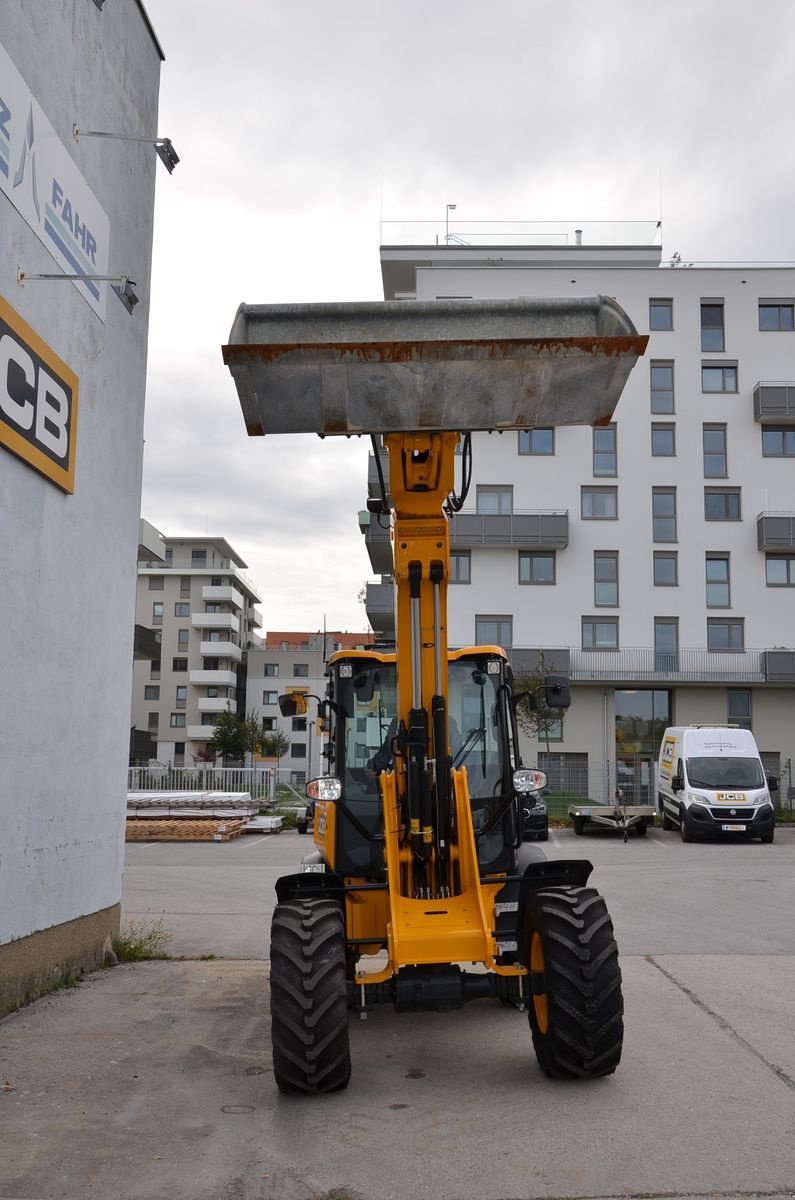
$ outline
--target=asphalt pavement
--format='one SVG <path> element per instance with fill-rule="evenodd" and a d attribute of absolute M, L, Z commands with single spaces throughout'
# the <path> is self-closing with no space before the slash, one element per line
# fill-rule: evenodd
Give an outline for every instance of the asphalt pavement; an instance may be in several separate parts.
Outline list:
<path fill-rule="evenodd" d="M 275 878 L 294 868 L 311 841 L 292 832 L 222 844 L 128 844 L 124 894 L 125 919 L 145 926 L 159 920 L 170 933 L 171 961 L 118 965 L 0 1021 L 0 1196 L 3 1200 L 102 1197 L 136 1200 L 509 1200 L 762 1198 L 795 1196 L 795 830 L 779 829 L 775 844 L 683 844 L 658 829 L 626 843 L 611 833 L 575 838 L 569 830 L 552 831 L 548 856 L 589 858 L 614 920 L 623 969 L 626 1031 L 622 1061 L 614 1077 L 582 1083 L 547 1080 L 536 1066 L 526 1015 L 483 1000 L 451 1014 L 397 1014 L 385 1007 L 350 1025 L 353 1076 L 347 1091 L 315 1099 L 281 1097 L 274 1086 L 270 1063 L 267 944 Z"/>

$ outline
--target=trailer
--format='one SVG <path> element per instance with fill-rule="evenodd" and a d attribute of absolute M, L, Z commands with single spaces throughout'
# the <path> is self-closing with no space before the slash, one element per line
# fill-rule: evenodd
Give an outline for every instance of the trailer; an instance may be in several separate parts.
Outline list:
<path fill-rule="evenodd" d="M 625 840 L 630 829 L 640 836 L 645 836 L 648 827 L 654 823 L 655 807 L 650 804 L 626 804 L 618 797 L 614 804 L 571 803 L 568 807 L 568 815 L 576 835 L 581 836 L 589 826 L 599 826 L 623 831 Z"/>

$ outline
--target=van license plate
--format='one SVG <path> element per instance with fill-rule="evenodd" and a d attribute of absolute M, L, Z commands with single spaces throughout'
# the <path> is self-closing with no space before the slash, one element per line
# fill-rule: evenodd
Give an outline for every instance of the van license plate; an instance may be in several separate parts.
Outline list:
<path fill-rule="evenodd" d="M 746 826 L 739 824 L 722 824 L 721 827 L 722 831 L 729 832 L 746 832 Z"/>

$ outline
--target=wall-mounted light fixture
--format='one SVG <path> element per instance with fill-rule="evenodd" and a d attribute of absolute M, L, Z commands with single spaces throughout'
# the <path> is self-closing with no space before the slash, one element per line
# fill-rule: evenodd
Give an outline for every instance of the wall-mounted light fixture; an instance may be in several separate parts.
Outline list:
<path fill-rule="evenodd" d="M 36 281 L 44 280 L 55 281 L 59 280 L 80 281 L 107 281 L 112 283 L 112 288 L 130 315 L 139 299 L 134 290 L 136 283 L 125 275 L 114 275 L 68 274 L 55 273 L 39 274 L 29 274 L 19 268 L 17 274 L 17 281 L 20 286 L 31 280 Z"/>
<path fill-rule="evenodd" d="M 159 138 L 154 138 L 119 135 L 102 131 L 84 130 L 73 124 L 73 137 L 77 141 L 84 137 L 91 137 L 142 143 L 154 145 L 157 153 L 170 175 L 180 160 L 170 139 L 165 137 Z"/>

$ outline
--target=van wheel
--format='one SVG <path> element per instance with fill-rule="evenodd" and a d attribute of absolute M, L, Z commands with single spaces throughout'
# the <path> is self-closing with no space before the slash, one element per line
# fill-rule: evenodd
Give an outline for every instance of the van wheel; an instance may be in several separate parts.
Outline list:
<path fill-rule="evenodd" d="M 658 804 L 662 825 L 662 829 L 665 831 L 670 831 L 676 827 L 666 812 L 664 801 L 662 795 L 658 795 Z"/>
<path fill-rule="evenodd" d="M 680 810 L 680 835 L 682 843 L 691 843 L 693 840 L 693 836 L 690 830 L 687 818 L 686 810 Z"/>
<path fill-rule="evenodd" d="M 531 973 L 532 993 L 529 1006 L 529 1018 L 534 1048 L 541 1069 L 551 1078 L 592 1078 L 612 1074 L 620 1061 L 623 1037 L 623 1005 L 619 961 L 612 923 L 601 895 L 590 887 L 548 888 L 535 894 L 525 910 L 524 959 Z"/>
<path fill-rule="evenodd" d="M 775 832 L 771 831 L 770 833 L 762 836 L 760 840 L 762 844 L 772 844 L 774 841 Z"/>

